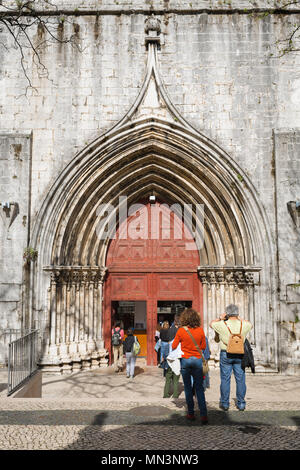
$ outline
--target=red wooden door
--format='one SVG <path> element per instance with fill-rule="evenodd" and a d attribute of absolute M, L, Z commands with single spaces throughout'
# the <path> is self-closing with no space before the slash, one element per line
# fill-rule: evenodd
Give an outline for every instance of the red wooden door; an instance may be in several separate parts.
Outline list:
<path fill-rule="evenodd" d="M 119 228 L 114 239 L 110 243 L 107 256 L 108 277 L 105 286 L 104 294 L 105 298 L 104 311 L 104 331 L 105 347 L 111 352 L 112 305 L 112 301 L 132 301 L 143 300 L 147 302 L 147 365 L 156 365 L 156 354 L 154 350 L 157 319 L 157 302 L 165 300 L 176 301 L 191 301 L 194 308 L 202 314 L 202 287 L 197 275 L 197 268 L 200 264 L 199 255 L 196 245 L 187 233 L 182 220 L 164 205 L 156 203 L 154 207 L 149 204 L 142 206 L 139 212 L 129 217 Z M 156 210 L 158 214 L 154 215 Z"/>

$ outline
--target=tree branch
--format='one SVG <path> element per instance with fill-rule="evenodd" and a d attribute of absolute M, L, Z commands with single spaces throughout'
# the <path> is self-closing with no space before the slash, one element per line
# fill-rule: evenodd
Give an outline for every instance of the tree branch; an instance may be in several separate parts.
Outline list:
<path fill-rule="evenodd" d="M 49 76 L 47 68 L 41 59 L 40 52 L 42 46 L 48 43 L 70 44 L 82 52 L 78 43 L 76 34 L 72 34 L 65 38 L 60 37 L 60 35 L 55 33 L 57 29 L 62 27 L 65 20 L 57 16 L 48 17 L 40 14 L 35 10 L 35 0 L 17 0 L 15 9 L 8 5 L 0 4 L 7 12 L 0 12 L 0 24 L 8 31 L 14 42 L 14 47 L 19 50 L 20 56 L 20 61 L 23 72 L 28 84 L 26 88 L 26 95 L 29 88 L 37 90 L 32 84 L 30 77 L 26 68 L 25 49 L 31 50 L 33 54 L 33 62 L 37 67 L 39 74 L 41 69 L 49 79 Z M 37 44 L 33 43 L 32 32 L 34 27 L 41 30 L 45 33 L 45 38 Z M 57 6 L 53 5 L 50 1 L 44 0 L 44 3 L 57 9 Z M 1 45 L 8 49 L 4 43 L 0 42 Z M 66 22 L 71 23 L 68 19 Z"/>

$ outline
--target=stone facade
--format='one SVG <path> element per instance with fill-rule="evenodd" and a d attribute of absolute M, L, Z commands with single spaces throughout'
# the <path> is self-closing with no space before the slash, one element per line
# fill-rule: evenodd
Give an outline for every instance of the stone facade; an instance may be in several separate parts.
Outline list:
<path fill-rule="evenodd" d="M 299 373 L 300 358 L 298 321 L 300 317 L 299 274 L 300 128 L 300 100 L 299 53 L 276 58 L 276 41 L 287 35 L 300 14 L 255 14 L 249 1 L 237 1 L 224 5 L 220 2 L 151 1 L 83 2 L 60 0 L 57 4 L 60 23 L 56 30 L 62 39 L 72 34 L 77 45 L 43 41 L 43 31 L 32 29 L 32 41 L 40 46 L 40 57 L 47 70 L 34 66 L 30 49 L 25 51 L 26 66 L 34 88 L 29 88 L 21 67 L 20 58 L 7 31 L 2 27 L 0 39 L 6 48 L 0 46 L 0 173 L 1 218 L 0 239 L 0 327 L 4 338 L 4 329 L 39 326 L 43 334 L 44 363 L 63 371 L 107 364 L 101 330 L 102 287 L 104 282 L 106 245 L 94 247 L 90 229 L 93 225 L 92 209 L 98 200 L 113 201 L 140 177 L 145 179 L 145 188 L 163 191 L 160 179 L 168 182 L 167 169 L 177 177 L 186 198 L 179 194 L 174 180 L 173 194 L 183 201 L 204 201 L 209 209 L 209 233 L 206 248 L 200 256 L 199 277 L 203 284 L 205 322 L 214 317 L 227 299 L 240 302 L 244 315 L 254 322 L 252 342 L 257 363 L 265 370 Z M 78 298 L 78 305 L 99 305 L 87 315 L 88 331 L 80 332 L 71 298 Z M 23 265 L 23 251 L 29 245 L 38 250 L 38 261 Z M 146 170 L 150 153 L 154 165 L 160 169 L 151 182 Z M 53 323 L 61 319 L 61 311 L 68 329 L 53 330 Z M 143 190 L 137 186 L 131 193 L 132 200 Z M 144 161 L 143 168 L 135 156 L 139 150 Z M 5 361 L 5 343 L 1 348 L 1 362 Z M 268 8 L 267 2 L 260 1 L 257 7 Z M 145 23 L 151 12 L 153 24 Z M 125 166 L 131 161 L 131 173 Z M 74 340 L 71 349 L 70 334 Z"/>

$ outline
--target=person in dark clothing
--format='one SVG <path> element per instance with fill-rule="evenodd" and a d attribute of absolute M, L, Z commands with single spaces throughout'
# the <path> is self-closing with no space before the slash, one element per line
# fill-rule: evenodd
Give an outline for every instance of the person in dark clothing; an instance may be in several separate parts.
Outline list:
<path fill-rule="evenodd" d="M 246 339 L 244 343 L 244 354 L 241 365 L 242 369 L 245 370 L 245 368 L 251 368 L 251 372 L 254 373 L 255 373 L 255 366 L 253 352 L 250 344 L 248 340 Z"/>
<path fill-rule="evenodd" d="M 166 360 L 167 367 L 164 369 L 165 383 L 163 398 L 170 398 L 170 389 L 173 385 L 173 398 L 179 398 L 179 382 L 180 374 L 176 375 Z M 169 345 L 169 350 L 171 345 L 171 344 L 175 337 L 177 332 L 180 325 L 180 314 L 176 314 L 174 318 L 174 322 L 168 331 Z"/>
<path fill-rule="evenodd" d="M 169 326 L 169 322 L 167 321 L 165 321 L 160 331 L 160 337 L 161 341 L 165 342 L 169 342 L 169 330 L 170 330 Z"/>
<path fill-rule="evenodd" d="M 133 379 L 134 377 L 134 373 L 136 360 L 136 356 L 132 351 L 133 345 L 135 341 L 135 337 L 133 334 L 133 328 L 129 328 L 127 332 L 127 336 L 123 344 L 123 347 L 126 358 L 126 370 L 127 378 L 129 378 Z"/>
<path fill-rule="evenodd" d="M 160 332 L 161 347 L 160 349 L 161 353 L 160 360 L 161 366 L 165 371 L 168 367 L 166 359 L 169 354 L 169 330 L 170 330 L 168 321 L 165 321 L 162 328 Z"/>
<path fill-rule="evenodd" d="M 177 332 L 180 325 L 180 314 L 176 314 L 174 317 L 174 322 L 170 328 L 169 331 L 169 340 L 171 343 L 175 337 Z"/>
<path fill-rule="evenodd" d="M 156 328 L 155 337 L 155 343 L 158 343 L 156 351 L 157 353 L 157 362 L 160 367 L 160 343 L 157 342 L 160 340 L 160 333 L 161 327 L 160 323 L 158 323 Z"/>

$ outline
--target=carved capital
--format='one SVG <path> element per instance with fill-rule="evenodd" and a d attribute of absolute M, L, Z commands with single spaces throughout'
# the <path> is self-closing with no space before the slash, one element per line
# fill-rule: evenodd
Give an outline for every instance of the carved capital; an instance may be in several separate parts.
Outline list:
<path fill-rule="evenodd" d="M 57 266 L 53 267 L 45 267 L 44 270 L 46 271 L 50 271 L 51 283 L 60 284 L 66 284 L 69 286 L 74 285 L 78 286 L 83 285 L 87 286 L 92 285 L 96 288 L 99 282 L 103 285 L 107 271 L 106 267 L 75 266 L 74 266 Z"/>
<path fill-rule="evenodd" d="M 261 269 L 260 267 L 238 266 L 231 267 L 215 266 L 207 266 L 203 267 L 198 267 L 198 274 L 200 279 L 203 284 L 208 284 L 209 287 L 212 284 L 216 284 L 217 286 L 221 284 L 229 285 L 233 285 L 237 288 L 238 287 L 245 287 L 259 284 L 259 272 Z"/>

